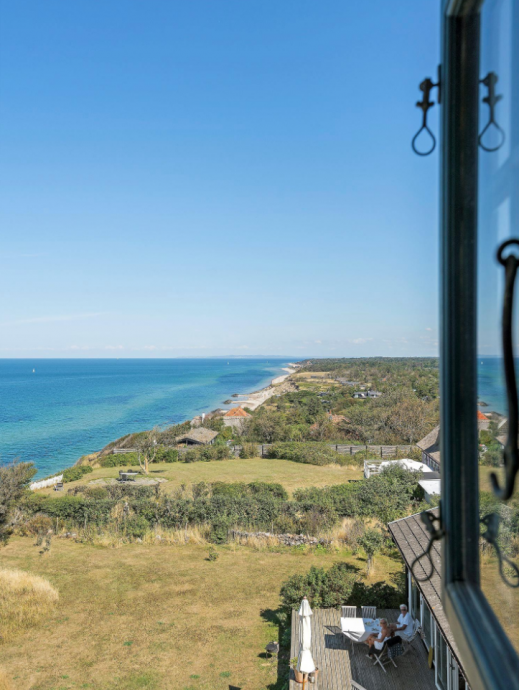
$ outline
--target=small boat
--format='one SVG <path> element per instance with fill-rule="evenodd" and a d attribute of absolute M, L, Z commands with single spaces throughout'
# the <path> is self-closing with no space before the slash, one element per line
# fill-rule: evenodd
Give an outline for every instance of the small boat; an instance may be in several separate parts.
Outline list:
<path fill-rule="evenodd" d="M 34 370 L 33 368 L 32 373 L 35 373 L 35 369 Z"/>

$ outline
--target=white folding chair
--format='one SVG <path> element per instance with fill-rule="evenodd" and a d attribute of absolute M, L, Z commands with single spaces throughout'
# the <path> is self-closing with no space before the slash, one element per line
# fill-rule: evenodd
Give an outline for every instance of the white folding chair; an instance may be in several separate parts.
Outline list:
<path fill-rule="evenodd" d="M 412 648 L 412 644 L 415 638 L 419 635 L 421 635 L 421 626 L 419 620 L 413 620 L 413 626 L 412 631 L 410 635 L 406 635 L 404 631 L 400 631 L 399 634 L 404 644 L 405 642 L 403 656 Z"/>
<path fill-rule="evenodd" d="M 356 618 L 356 614 L 357 608 L 356 606 L 342 606 L 341 609 L 341 616 L 344 618 Z"/>
<path fill-rule="evenodd" d="M 362 618 L 376 619 L 376 611 L 377 611 L 376 607 L 372 606 L 363 606 L 361 607 L 362 611 Z"/>

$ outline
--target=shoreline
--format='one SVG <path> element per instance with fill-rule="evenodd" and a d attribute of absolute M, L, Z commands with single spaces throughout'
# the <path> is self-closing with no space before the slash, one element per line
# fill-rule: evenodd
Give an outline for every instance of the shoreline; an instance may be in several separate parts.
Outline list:
<path fill-rule="evenodd" d="M 228 410 L 233 409 L 233 405 L 247 408 L 252 410 L 256 409 L 267 400 L 278 392 L 286 392 L 281 385 L 286 382 L 292 374 L 298 370 L 298 366 L 280 368 L 288 373 L 273 378 L 268 385 L 258 390 L 251 393 L 234 393 L 230 395 L 236 398 L 229 403 L 222 403 L 225 407 L 220 407 L 208 412 L 200 412 L 193 417 L 184 421 L 190 422 L 192 427 L 200 425 L 198 421 L 203 415 L 206 417 L 217 413 L 223 409 Z M 116 442 L 126 438 L 131 435 L 139 432 L 129 432 L 129 433 L 111 441 L 100 449 L 100 450 L 84 454 L 74 462 L 72 466 L 81 466 L 83 458 L 89 458 L 93 456 L 97 456 L 104 452 L 109 446 L 113 447 Z"/>
<path fill-rule="evenodd" d="M 287 373 L 274 378 L 269 385 L 258 391 L 250 393 L 236 393 L 231 395 L 237 399 L 230 402 L 231 405 L 246 407 L 252 410 L 256 409 L 267 400 L 271 397 L 276 394 L 277 388 L 279 386 L 289 379 L 290 376 L 297 371 L 297 368 L 283 367 L 281 371 L 286 371 Z M 243 397 L 247 398 L 244 400 L 239 398 Z"/>

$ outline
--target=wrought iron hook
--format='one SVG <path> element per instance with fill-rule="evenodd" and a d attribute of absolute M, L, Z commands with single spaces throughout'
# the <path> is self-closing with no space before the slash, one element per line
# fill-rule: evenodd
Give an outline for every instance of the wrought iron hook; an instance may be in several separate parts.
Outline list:
<path fill-rule="evenodd" d="M 478 140 L 479 146 L 484 150 L 488 152 L 494 152 L 501 148 L 505 141 L 505 132 L 495 120 L 495 111 L 497 103 L 504 97 L 496 94 L 496 85 L 498 81 L 497 73 L 490 72 L 479 82 L 488 88 L 488 95 L 481 100 L 489 106 L 489 120 L 479 135 Z M 493 124 L 499 133 L 499 143 L 493 147 L 487 147 L 482 141 L 485 134 Z"/>
<path fill-rule="evenodd" d="M 501 550 L 498 543 L 498 537 L 500 517 L 497 513 L 491 513 L 482 518 L 480 522 L 486 527 L 486 531 L 482 534 L 482 538 L 495 548 L 498 559 L 500 576 L 503 582 L 508 586 L 512 588 L 519 588 L 519 569 L 515 563 L 504 553 Z M 512 580 L 507 578 L 503 568 L 505 564 L 513 571 Z"/>
<path fill-rule="evenodd" d="M 513 238 L 502 243 L 497 252 L 497 260 L 505 269 L 505 284 L 502 317 L 502 343 L 508 410 L 508 434 L 504 450 L 505 484 L 503 488 L 500 487 L 498 477 L 494 472 L 490 475 L 494 494 L 504 501 L 508 501 L 514 493 L 515 480 L 519 469 L 518 433 L 519 429 L 519 407 L 513 347 L 513 312 L 514 290 L 516 277 L 519 266 L 519 258 L 511 254 L 504 258 L 503 254 L 504 250 L 513 245 L 519 248 L 519 239 Z"/>
<path fill-rule="evenodd" d="M 429 109 L 436 104 L 430 100 L 430 93 L 432 89 L 439 86 L 439 79 L 437 83 L 433 83 L 430 78 L 424 79 L 419 86 L 419 87 L 423 94 L 422 100 L 417 102 L 416 106 L 422 110 L 422 125 L 413 138 L 411 144 L 413 151 L 420 156 L 426 156 L 431 154 L 434 150 L 436 146 L 436 138 L 430 129 L 427 124 L 427 116 Z M 432 145 L 430 149 L 426 151 L 421 151 L 416 148 L 416 141 L 424 129 L 428 133 L 432 141 Z"/>
<path fill-rule="evenodd" d="M 414 559 L 411 565 L 411 573 L 418 582 L 425 582 L 430 580 L 434 570 L 434 566 L 430 554 L 434 542 L 442 538 L 445 533 L 441 523 L 441 518 L 428 511 L 423 511 L 420 515 L 421 519 L 430 535 L 429 542 L 426 551 Z M 416 564 L 424 557 L 427 557 L 429 564 L 428 573 L 423 577 L 418 577 L 414 570 Z M 439 527 L 434 526 L 437 521 L 439 523 Z M 441 513 L 441 505 L 440 507 L 440 515 Z"/>

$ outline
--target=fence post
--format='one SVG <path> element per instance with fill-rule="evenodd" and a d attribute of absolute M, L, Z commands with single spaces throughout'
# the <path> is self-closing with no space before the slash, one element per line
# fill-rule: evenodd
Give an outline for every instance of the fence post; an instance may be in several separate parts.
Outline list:
<path fill-rule="evenodd" d="M 380 449 L 380 455 L 382 459 L 383 457 L 383 446 L 381 446 Z"/>

